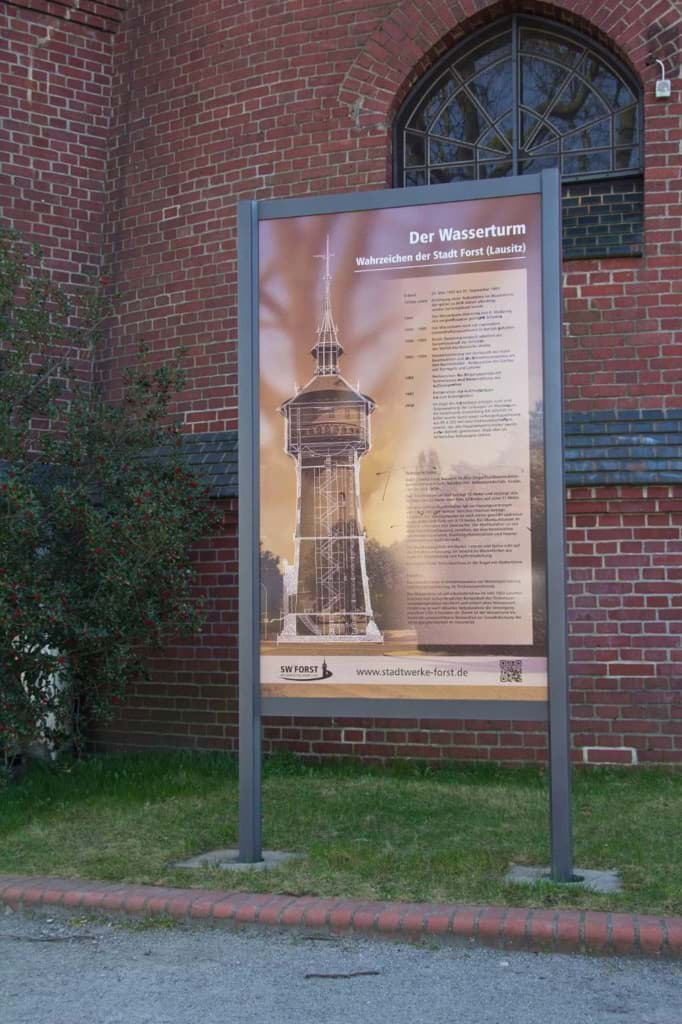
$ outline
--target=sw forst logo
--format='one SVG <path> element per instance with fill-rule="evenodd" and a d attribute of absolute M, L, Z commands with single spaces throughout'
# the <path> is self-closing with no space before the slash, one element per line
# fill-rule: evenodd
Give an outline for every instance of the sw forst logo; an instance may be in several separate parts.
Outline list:
<path fill-rule="evenodd" d="M 330 678 L 333 674 L 327 665 L 326 660 L 323 659 L 322 664 L 316 663 L 311 663 L 292 665 L 280 665 L 280 678 L 292 681 L 303 681 L 324 680 Z"/>

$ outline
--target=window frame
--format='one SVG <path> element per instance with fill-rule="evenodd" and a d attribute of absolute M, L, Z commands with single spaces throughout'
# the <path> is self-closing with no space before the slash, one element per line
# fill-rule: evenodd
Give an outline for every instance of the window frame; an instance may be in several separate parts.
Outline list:
<path fill-rule="evenodd" d="M 405 162 L 405 138 L 408 122 L 443 73 L 451 64 L 495 35 L 504 31 L 511 32 L 512 100 L 513 130 L 511 151 L 512 175 L 535 172 L 518 172 L 518 164 L 524 158 L 519 145 L 521 105 L 519 95 L 520 87 L 519 38 L 521 29 L 526 27 L 547 32 L 550 36 L 558 33 L 592 51 L 603 60 L 609 70 L 623 81 L 635 98 L 638 163 L 634 166 L 614 170 L 560 174 L 561 184 L 565 184 L 622 179 L 642 178 L 644 171 L 644 140 L 643 89 L 637 77 L 616 54 L 585 32 L 544 17 L 522 14 L 512 14 L 496 20 L 460 40 L 444 54 L 428 71 L 415 81 L 402 103 L 394 120 L 392 164 L 393 187 L 410 187 L 403 184 L 407 169 Z M 612 153 L 617 152 L 612 138 L 609 148 Z M 427 180 L 423 185 L 428 186 L 433 183 Z M 476 148 L 473 143 L 461 143 Z M 560 148 L 558 164 L 562 161 Z M 616 113 L 610 108 L 611 118 Z M 425 165 L 429 176 L 428 160 Z M 424 134 L 425 141 L 430 135 Z"/>

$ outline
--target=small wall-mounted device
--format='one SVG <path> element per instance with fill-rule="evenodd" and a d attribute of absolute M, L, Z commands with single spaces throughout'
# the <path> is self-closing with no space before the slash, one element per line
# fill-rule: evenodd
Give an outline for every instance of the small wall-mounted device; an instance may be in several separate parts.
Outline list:
<path fill-rule="evenodd" d="M 656 59 L 656 63 L 660 65 L 661 69 L 661 77 L 656 81 L 655 88 L 655 94 L 656 98 L 669 98 L 671 95 L 671 85 L 670 80 L 667 79 L 665 73 L 665 67 L 663 61 Z"/>

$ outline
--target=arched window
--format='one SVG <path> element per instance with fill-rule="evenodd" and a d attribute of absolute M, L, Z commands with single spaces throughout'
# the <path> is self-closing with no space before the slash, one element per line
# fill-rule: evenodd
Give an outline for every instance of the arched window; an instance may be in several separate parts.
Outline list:
<path fill-rule="evenodd" d="M 564 194 L 569 254 L 583 256 L 586 242 L 610 254 L 638 251 L 641 231 L 641 102 L 638 82 L 619 61 L 590 38 L 549 20 L 518 15 L 506 18 L 458 44 L 414 87 L 397 116 L 395 142 L 395 184 L 418 185 L 498 177 L 534 172 L 553 165 L 559 167 L 565 187 Z M 601 203 L 588 203 L 582 217 L 600 218 L 595 235 L 595 222 L 579 225 L 576 216 L 567 218 L 567 200 L 578 199 L 572 206 L 580 207 L 580 196 L 601 197 Z"/>

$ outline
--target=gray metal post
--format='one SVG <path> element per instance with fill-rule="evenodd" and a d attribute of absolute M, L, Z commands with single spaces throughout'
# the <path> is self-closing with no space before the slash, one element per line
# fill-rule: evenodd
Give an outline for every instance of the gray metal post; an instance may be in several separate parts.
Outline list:
<path fill-rule="evenodd" d="M 261 731 L 260 708 L 260 608 L 258 430 L 259 420 L 258 397 L 259 361 L 257 320 L 258 252 L 258 209 L 255 201 L 242 201 L 239 205 L 238 229 L 239 305 L 238 379 L 239 383 L 239 858 L 240 863 L 254 863 L 262 860 L 261 837 Z"/>
<path fill-rule="evenodd" d="M 544 362 L 545 474 L 547 569 L 550 790 L 551 875 L 553 882 L 570 882 L 573 877 L 572 850 L 570 734 L 567 655 L 565 527 L 565 489 L 563 467 L 563 405 L 561 327 L 561 273 L 560 252 L 561 230 L 561 195 L 557 171 L 544 171 L 542 175 L 543 217 L 543 314 Z"/>

